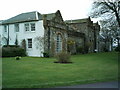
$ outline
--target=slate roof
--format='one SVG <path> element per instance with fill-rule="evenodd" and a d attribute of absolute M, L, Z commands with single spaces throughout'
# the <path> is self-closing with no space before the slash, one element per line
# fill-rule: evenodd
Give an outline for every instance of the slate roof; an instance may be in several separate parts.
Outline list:
<path fill-rule="evenodd" d="M 12 23 L 25 22 L 30 21 L 41 20 L 42 19 L 42 15 L 38 12 L 36 11 L 32 11 L 34 12 L 29 12 L 20 14 L 9 19 L 3 21 L 2 24 L 8 24 Z M 37 14 L 37 15 L 36 16 L 36 14 Z"/>
<path fill-rule="evenodd" d="M 70 20 L 66 20 L 65 23 L 84 23 L 88 22 L 89 18 L 85 18 L 83 19 Z"/>

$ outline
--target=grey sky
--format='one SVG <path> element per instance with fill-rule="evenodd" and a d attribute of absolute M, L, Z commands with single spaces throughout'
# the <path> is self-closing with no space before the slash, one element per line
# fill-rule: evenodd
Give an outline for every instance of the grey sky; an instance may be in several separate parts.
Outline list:
<path fill-rule="evenodd" d="M 90 11 L 92 3 L 92 0 L 1 0 L 0 3 L 1 3 L 0 8 L 0 20 L 2 20 L 10 18 L 21 13 L 27 12 L 36 11 L 40 12 L 42 14 L 53 13 L 57 11 L 58 10 L 60 10 L 62 14 L 64 20 L 77 19 L 85 18 L 88 17 L 88 12 Z"/>

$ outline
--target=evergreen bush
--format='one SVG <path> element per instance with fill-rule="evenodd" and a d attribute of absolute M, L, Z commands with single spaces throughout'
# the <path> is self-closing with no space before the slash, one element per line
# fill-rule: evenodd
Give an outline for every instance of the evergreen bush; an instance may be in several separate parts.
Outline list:
<path fill-rule="evenodd" d="M 24 49 L 19 47 L 15 47 L 11 45 L 12 46 L 7 46 L 6 48 L 6 46 L 2 48 L 2 57 L 11 57 L 22 56 L 26 56 L 26 53 Z"/>
<path fill-rule="evenodd" d="M 77 53 L 84 53 L 84 47 L 80 46 L 76 48 Z"/>
<path fill-rule="evenodd" d="M 120 52 L 120 46 L 117 46 L 115 49 L 116 52 Z"/>

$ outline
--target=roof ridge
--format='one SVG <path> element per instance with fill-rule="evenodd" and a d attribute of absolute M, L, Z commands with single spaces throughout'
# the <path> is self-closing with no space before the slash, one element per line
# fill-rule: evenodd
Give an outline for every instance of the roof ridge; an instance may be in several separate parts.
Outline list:
<path fill-rule="evenodd" d="M 76 19 L 66 20 L 64 21 L 72 21 L 70 20 L 75 21 L 80 20 L 89 19 L 89 17 L 87 18 Z"/>
<path fill-rule="evenodd" d="M 54 13 L 50 13 L 46 14 L 40 14 L 43 15 L 47 15 L 56 14 Z"/>
<path fill-rule="evenodd" d="M 30 11 L 21 13 L 20 14 L 30 13 L 35 12 L 39 12 L 37 11 Z"/>

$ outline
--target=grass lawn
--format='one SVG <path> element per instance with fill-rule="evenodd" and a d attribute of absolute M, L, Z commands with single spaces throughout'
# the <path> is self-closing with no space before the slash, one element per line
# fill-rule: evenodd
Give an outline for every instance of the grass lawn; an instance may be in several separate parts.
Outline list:
<path fill-rule="evenodd" d="M 71 61 L 72 59 L 73 63 L 68 64 L 52 63 L 57 59 L 53 58 L 48 58 L 30 57 L 22 57 L 22 59 L 17 61 L 15 58 L 3 58 L 2 60 L 2 64 L 3 72 L 2 70 L 3 76 L 2 75 L 3 84 L 3 88 L 47 88 L 60 86 L 73 85 L 87 83 L 99 82 L 117 80 L 118 78 L 118 53 L 114 52 L 109 52 L 105 53 L 94 53 L 82 55 L 75 55 L 71 56 Z"/>

